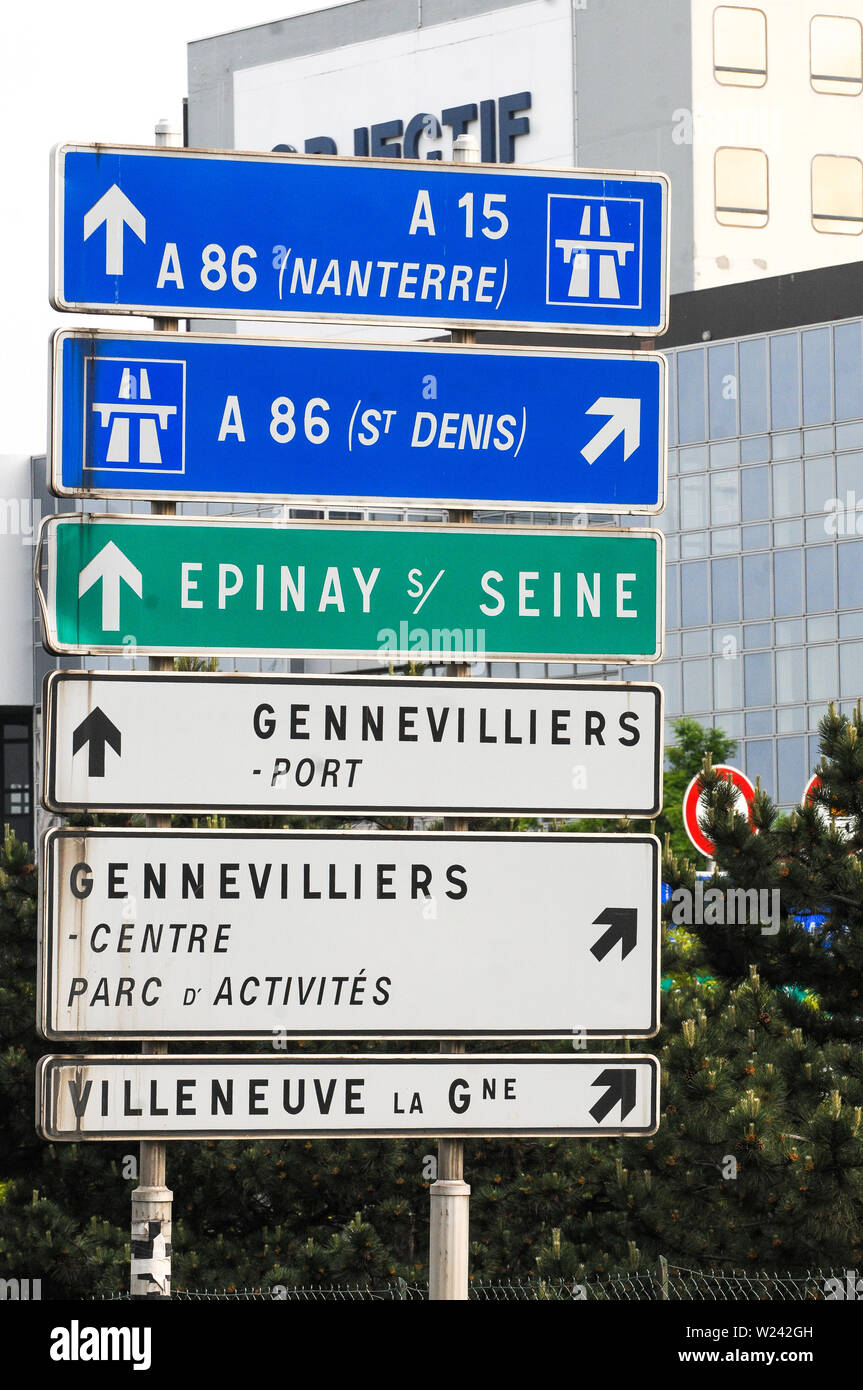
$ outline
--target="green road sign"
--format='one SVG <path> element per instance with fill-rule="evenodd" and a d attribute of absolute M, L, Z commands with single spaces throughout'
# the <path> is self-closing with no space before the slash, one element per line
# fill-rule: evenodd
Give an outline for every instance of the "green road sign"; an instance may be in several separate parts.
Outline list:
<path fill-rule="evenodd" d="M 339 656 L 379 659 L 654 661 L 661 659 L 663 538 L 659 532 L 629 531 L 270 522 L 260 520 L 61 516 L 47 519 L 41 530 L 36 570 L 48 648 L 61 653 Z"/>

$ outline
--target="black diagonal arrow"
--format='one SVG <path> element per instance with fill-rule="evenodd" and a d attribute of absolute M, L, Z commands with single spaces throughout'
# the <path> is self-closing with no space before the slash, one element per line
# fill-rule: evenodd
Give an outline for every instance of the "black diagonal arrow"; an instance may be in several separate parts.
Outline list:
<path fill-rule="evenodd" d="M 105 753 L 106 745 L 111 747 L 119 757 L 121 753 L 121 733 L 100 708 L 96 707 L 73 732 L 73 757 L 83 746 L 88 746 L 88 776 L 95 778 L 105 776 Z"/>
<path fill-rule="evenodd" d="M 633 1068 L 625 1069 L 604 1069 L 591 1085 L 608 1087 L 606 1092 L 589 1111 L 597 1124 L 601 1123 L 617 1103 L 621 1108 L 620 1118 L 622 1122 L 631 1111 L 636 1104 L 636 1073 Z"/>
<path fill-rule="evenodd" d="M 635 946 L 637 941 L 637 908 L 609 908 L 604 909 L 594 920 L 593 925 L 605 925 L 609 928 L 595 943 L 591 948 L 591 952 L 600 962 L 619 941 L 621 945 L 621 959 L 625 959 Z"/>

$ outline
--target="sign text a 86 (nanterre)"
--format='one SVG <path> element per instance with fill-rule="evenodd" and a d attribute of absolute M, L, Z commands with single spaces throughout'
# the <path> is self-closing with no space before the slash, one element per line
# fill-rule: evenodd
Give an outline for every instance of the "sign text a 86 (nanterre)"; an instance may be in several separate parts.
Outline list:
<path fill-rule="evenodd" d="M 666 331 L 668 291 L 668 181 L 665 175 L 447 164 L 426 161 L 346 159 L 100 145 L 66 145 L 54 150 L 52 302 L 57 309 L 170 316 L 427 323 L 445 327 L 535 328 L 654 335 Z"/>
<path fill-rule="evenodd" d="M 171 654 L 359 657 L 383 661 L 421 659 L 615 661 L 654 662 L 661 659 L 663 624 L 663 538 L 658 531 L 339 523 L 273 522 L 227 518 L 61 516 L 46 518 L 40 532 L 36 569 L 47 647 L 56 652 Z"/>

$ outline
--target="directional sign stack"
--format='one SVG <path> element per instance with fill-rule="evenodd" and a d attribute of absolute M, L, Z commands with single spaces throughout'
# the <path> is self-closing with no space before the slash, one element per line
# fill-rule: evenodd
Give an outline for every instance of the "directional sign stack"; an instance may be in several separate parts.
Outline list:
<path fill-rule="evenodd" d="M 654 515 L 665 503 L 665 362 L 652 352 L 380 345 L 72 329 L 54 335 L 50 483 L 59 497 L 273 504 L 273 519 L 74 514 L 46 520 L 36 570 L 46 645 L 55 653 L 364 658 L 380 661 L 658 661 L 663 645 L 662 535 L 646 530 L 292 520 L 287 509 L 339 506 Z M 652 1056 L 583 1053 L 585 1038 L 651 1037 L 658 1030 L 659 846 L 649 835 L 56 829 L 43 842 L 38 1027 L 55 1041 L 269 1040 L 267 1055 L 50 1056 L 40 1063 L 37 1124 L 49 1140 L 304 1136 L 651 1134 L 657 1125 L 658 1069 Z M 55 153 L 52 303 L 62 310 L 188 318 L 400 324 L 655 336 L 667 326 L 667 186 L 663 176 L 67 145 Z M 46 680 L 44 804 L 51 810 L 360 816 L 391 815 L 655 816 L 661 807 L 662 701 L 658 686 L 627 683 L 61 671 Z M 547 1055 L 292 1055 L 283 1050 L 295 1039 L 572 1039 L 573 1051 Z"/>

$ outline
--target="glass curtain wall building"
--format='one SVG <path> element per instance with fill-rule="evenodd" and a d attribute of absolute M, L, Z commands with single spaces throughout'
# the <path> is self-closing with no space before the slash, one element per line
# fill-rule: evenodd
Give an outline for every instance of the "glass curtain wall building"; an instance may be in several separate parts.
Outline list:
<path fill-rule="evenodd" d="M 667 716 L 682 714 L 720 726 L 741 742 L 740 763 L 784 807 L 799 802 L 817 755 L 817 724 L 832 698 L 847 710 L 863 692 L 863 320 L 858 319 L 671 350 L 669 501 L 661 522 L 668 539 L 666 660 L 653 673 L 665 688 Z"/>

